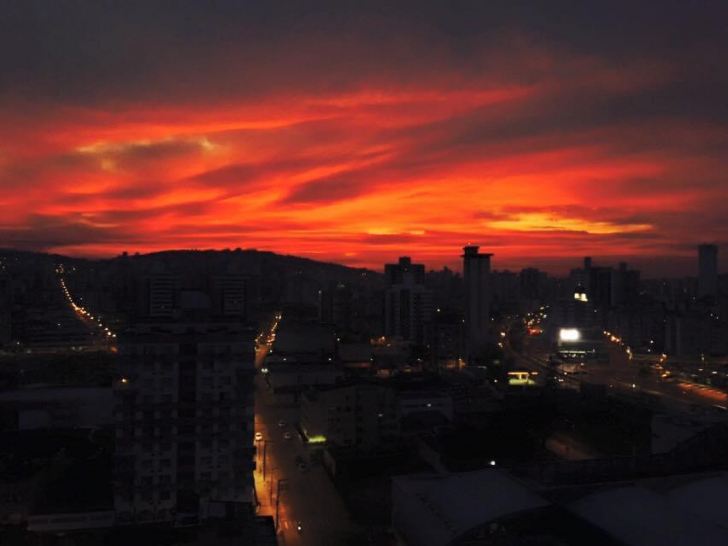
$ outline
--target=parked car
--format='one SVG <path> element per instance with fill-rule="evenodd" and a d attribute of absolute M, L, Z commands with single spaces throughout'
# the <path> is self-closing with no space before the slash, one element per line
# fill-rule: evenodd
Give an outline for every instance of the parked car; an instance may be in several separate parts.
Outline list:
<path fill-rule="evenodd" d="M 291 433 L 287 431 L 283 435 L 283 439 L 287 441 L 293 440 L 292 439 L 293 437 Z"/>
<path fill-rule="evenodd" d="M 279 428 L 283 428 L 287 427 L 288 424 L 286 420 L 281 419 L 281 420 L 278 421 L 278 426 Z"/>
<path fill-rule="evenodd" d="M 255 435 L 255 441 L 261 441 L 263 440 L 263 436 L 262 432 L 256 432 Z"/>

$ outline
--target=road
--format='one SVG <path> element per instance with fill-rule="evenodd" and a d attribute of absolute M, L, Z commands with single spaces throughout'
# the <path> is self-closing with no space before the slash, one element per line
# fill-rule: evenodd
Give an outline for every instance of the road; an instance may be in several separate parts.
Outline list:
<path fill-rule="evenodd" d="M 567 387 L 574 387 L 582 383 L 607 385 L 611 389 L 622 394 L 647 397 L 659 400 L 664 407 L 683 412 L 688 411 L 692 412 L 698 406 L 709 408 L 726 405 L 726 394 L 718 390 L 686 383 L 674 382 L 662 380 L 654 370 L 640 371 L 640 366 L 631 361 L 623 348 L 615 344 L 609 344 L 609 363 L 588 363 L 586 374 L 575 376 L 559 376 L 564 380 L 562 384 Z M 548 368 L 548 357 L 550 350 L 547 340 L 542 337 L 527 337 L 521 354 L 511 353 L 516 362 L 516 366 L 539 372 L 542 376 Z"/>
<path fill-rule="evenodd" d="M 275 516 L 278 484 L 282 479 L 279 508 L 279 543 L 283 545 L 299 545 L 304 546 L 345 544 L 347 538 L 354 529 L 344 505 L 321 464 L 311 464 L 309 453 L 294 429 L 299 417 L 299 406 L 281 406 L 274 404 L 262 376 L 259 372 L 256 377 L 255 430 L 262 433 L 264 439 L 258 443 L 258 462 L 255 477 L 256 493 L 261 504 L 259 514 Z M 256 367 L 260 370 L 269 346 L 261 345 L 256 358 Z M 309 471 L 301 472 L 296 466 L 296 457 L 300 457 L 309 463 Z M 283 437 L 284 432 L 290 432 L 294 438 L 286 441 Z M 289 424 L 282 428 L 277 425 L 280 420 L 284 420 Z M 297 522 L 302 523 L 302 532 L 297 531 Z"/>
<path fill-rule="evenodd" d="M 98 349 L 116 351 L 116 342 L 117 334 L 111 331 L 109 327 L 104 325 L 99 317 L 94 317 L 92 313 L 79 304 L 77 304 L 69 290 L 65 278 L 61 276 L 59 280 L 59 284 L 62 294 L 74 316 L 88 329 L 93 337 L 94 346 Z"/>

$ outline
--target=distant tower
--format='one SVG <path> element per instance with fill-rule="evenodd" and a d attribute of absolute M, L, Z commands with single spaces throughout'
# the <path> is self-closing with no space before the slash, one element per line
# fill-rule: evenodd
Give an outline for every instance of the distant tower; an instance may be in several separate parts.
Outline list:
<path fill-rule="evenodd" d="M 471 364 L 477 361 L 479 355 L 484 353 L 492 339 L 490 313 L 491 290 L 490 285 L 490 259 L 492 254 L 480 254 L 478 246 L 465 246 L 463 255 L 464 263 L 464 278 L 466 295 L 465 310 L 467 362 Z"/>
<path fill-rule="evenodd" d="M 699 272 L 698 279 L 698 297 L 704 297 L 709 296 L 714 297 L 717 293 L 717 258 L 718 250 L 717 246 L 710 244 L 703 244 L 698 247 Z"/>
<path fill-rule="evenodd" d="M 174 276 L 167 274 L 154 274 L 149 277 L 147 287 L 147 298 L 148 306 L 145 313 L 150 317 L 159 318 L 165 317 L 167 318 L 172 317 L 174 308 L 175 289 L 177 280 Z"/>
<path fill-rule="evenodd" d="M 0 264 L 0 347 L 10 344 L 12 336 L 11 326 L 12 310 L 12 290 L 10 275 L 5 275 L 2 271 L 3 266 Z"/>
<path fill-rule="evenodd" d="M 255 369 L 254 332 L 245 326 L 238 302 L 242 296 L 237 276 L 222 276 L 216 284 L 208 274 L 200 280 L 207 291 L 194 290 L 197 278 L 155 273 L 146 279 L 148 291 L 148 312 L 120 334 L 116 361 L 116 380 L 113 384 L 115 403 L 114 497 L 115 521 L 120 524 L 189 522 L 214 518 L 219 507 L 240 507 L 254 503 L 254 385 Z M 212 303 L 218 291 L 221 295 L 221 308 L 214 309 Z"/>
<path fill-rule="evenodd" d="M 434 314 L 434 293 L 425 287 L 425 266 L 421 264 L 412 264 L 410 257 L 400 257 L 398 264 L 385 264 L 385 319 L 384 324 L 386 336 L 398 336 L 404 340 L 420 345 L 424 343 L 424 325 L 431 321 Z"/>
<path fill-rule="evenodd" d="M 215 276 L 212 280 L 212 298 L 215 313 L 219 316 L 247 318 L 246 310 L 248 301 L 247 293 L 248 285 L 247 280 L 243 274 L 227 273 L 226 274 Z"/>

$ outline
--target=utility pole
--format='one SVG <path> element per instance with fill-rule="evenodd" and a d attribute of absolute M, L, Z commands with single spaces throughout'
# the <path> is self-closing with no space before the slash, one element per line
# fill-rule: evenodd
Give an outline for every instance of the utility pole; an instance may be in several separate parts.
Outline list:
<path fill-rule="evenodd" d="M 269 504 L 272 505 L 273 501 L 273 480 L 271 480 L 271 482 L 269 484 Z"/>
<path fill-rule="evenodd" d="M 269 504 L 271 504 L 272 506 L 273 500 L 273 484 L 274 480 L 275 472 L 278 468 L 279 467 L 273 467 L 271 471 L 271 479 L 269 483 Z"/>
<path fill-rule="evenodd" d="M 267 445 L 273 441 L 266 440 L 264 441 L 263 458 L 263 480 L 265 481 L 266 476 L 267 450 Z"/>
<path fill-rule="evenodd" d="M 288 479 L 279 479 L 277 483 L 276 505 L 275 526 L 277 532 L 279 528 L 279 518 L 280 498 L 281 492 L 288 489 L 289 481 Z"/>

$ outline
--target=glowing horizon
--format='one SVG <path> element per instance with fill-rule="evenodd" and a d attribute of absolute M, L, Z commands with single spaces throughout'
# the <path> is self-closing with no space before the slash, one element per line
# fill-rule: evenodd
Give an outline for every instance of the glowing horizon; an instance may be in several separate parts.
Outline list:
<path fill-rule="evenodd" d="M 77 13 L 98 25 L 99 54 L 76 43 L 74 19 L 62 31 L 64 42 L 23 43 L 23 33 L 6 25 L 6 49 L 19 52 L 5 59 L 6 83 L 0 85 L 0 246 L 89 257 L 185 248 L 253 248 L 376 269 L 404 254 L 431 267 L 458 266 L 460 248 L 469 241 L 495 253 L 497 269 L 531 264 L 558 271 L 588 254 L 608 263 L 624 259 L 655 268 L 691 269 L 698 242 L 728 243 L 728 225 L 723 218 L 728 196 L 728 130 L 721 108 L 707 114 L 693 103 L 719 104 L 721 93 L 703 97 L 703 87 L 728 88 L 697 59 L 655 50 L 636 31 L 628 45 L 588 44 L 568 35 L 573 29 L 555 23 L 548 40 L 538 39 L 539 31 L 507 13 L 501 26 L 492 30 L 475 14 L 482 36 L 454 15 L 427 6 L 418 24 L 400 24 L 374 12 L 349 20 L 344 13 L 337 25 L 298 12 L 309 24 L 285 31 L 286 13 L 275 13 L 282 30 L 272 27 L 264 38 L 251 31 L 246 18 L 268 15 L 205 14 L 195 40 L 186 36 L 185 13 L 157 25 L 155 6 L 136 43 L 127 47 L 113 18 Z M 85 66 L 72 63 L 79 51 L 88 56 Z M 61 66 L 52 63 L 54 47 L 60 49 Z M 28 75 L 28 66 L 41 62 L 37 76 Z M 460 26 L 469 48 L 461 49 Z M 724 39 L 705 32 L 706 42 Z M 456 30 L 442 31 L 443 19 Z"/>

